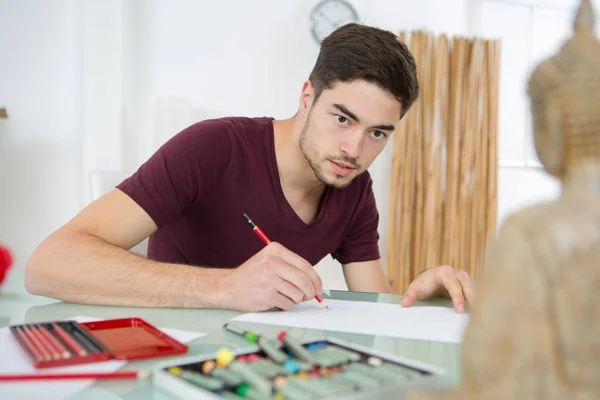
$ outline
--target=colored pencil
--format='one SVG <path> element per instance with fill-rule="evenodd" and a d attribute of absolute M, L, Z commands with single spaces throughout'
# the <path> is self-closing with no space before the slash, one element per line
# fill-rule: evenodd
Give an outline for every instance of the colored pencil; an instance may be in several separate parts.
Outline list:
<path fill-rule="evenodd" d="M 41 361 L 45 360 L 45 358 L 37 346 L 34 344 L 26 333 L 23 327 L 16 327 L 15 329 L 16 333 L 33 355 L 37 361 Z"/>
<path fill-rule="evenodd" d="M 54 349 L 57 353 L 61 355 L 62 358 L 71 358 L 71 354 L 50 332 L 44 325 L 40 324 L 41 325 L 37 325 L 38 329 L 45 337 L 49 343 Z"/>
<path fill-rule="evenodd" d="M 36 338 L 44 349 L 45 352 L 51 356 L 55 360 L 61 359 L 61 355 L 56 350 L 48 340 L 46 336 L 39 330 L 38 326 L 34 324 L 29 328 L 32 333 Z"/>
<path fill-rule="evenodd" d="M 95 373 L 66 373 L 36 374 L 25 374 L 21 375 L 17 374 L 0 375 L 0 381 L 12 381 L 35 380 L 66 380 L 89 379 L 99 380 L 100 379 L 132 379 L 145 378 L 150 375 L 148 371 L 119 371 L 115 372 L 109 372 L 105 373 L 101 372 Z"/>
<path fill-rule="evenodd" d="M 88 353 L 68 334 L 58 325 L 56 323 L 52 323 L 52 327 L 54 332 L 64 341 L 64 343 L 80 356 L 86 356 Z"/>
<path fill-rule="evenodd" d="M 271 242 L 261 229 L 252 221 L 248 215 L 244 213 L 243 216 L 250 225 L 252 226 L 253 230 L 262 241 L 267 245 Z M 323 299 L 319 294 L 315 295 L 315 299 L 321 304 L 328 308 L 324 303 Z"/>
<path fill-rule="evenodd" d="M 47 352 L 45 348 L 40 342 L 37 336 L 33 334 L 33 331 L 27 326 L 22 326 L 21 328 L 24 334 L 29 338 L 30 342 L 34 345 L 36 349 L 39 353 L 44 359 L 44 360 L 48 361 L 52 359 L 52 356 Z"/>

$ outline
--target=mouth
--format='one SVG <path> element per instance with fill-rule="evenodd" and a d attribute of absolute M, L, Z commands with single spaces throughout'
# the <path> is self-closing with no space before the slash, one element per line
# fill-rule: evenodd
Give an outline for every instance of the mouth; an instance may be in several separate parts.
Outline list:
<path fill-rule="evenodd" d="M 344 162 L 328 160 L 331 164 L 334 170 L 337 175 L 346 176 L 352 173 L 356 170 L 356 167 L 350 164 Z"/>

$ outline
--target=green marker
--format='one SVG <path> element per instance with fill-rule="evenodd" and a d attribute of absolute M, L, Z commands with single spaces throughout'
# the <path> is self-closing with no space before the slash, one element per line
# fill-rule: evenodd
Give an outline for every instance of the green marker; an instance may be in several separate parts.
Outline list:
<path fill-rule="evenodd" d="M 325 349 L 321 350 L 325 353 L 334 353 L 342 355 L 340 356 L 345 356 L 347 359 L 355 362 L 360 360 L 361 356 L 357 353 L 353 351 L 340 346 L 329 345 Z"/>
<path fill-rule="evenodd" d="M 197 385 L 209 390 L 213 391 L 223 389 L 224 384 L 221 380 L 210 377 L 205 376 L 200 373 L 193 371 L 185 370 L 181 368 L 177 367 L 173 367 L 168 370 L 172 375 L 179 376 L 189 382 Z"/>
<path fill-rule="evenodd" d="M 220 367 L 225 368 L 237 375 L 241 376 L 245 382 L 250 384 L 255 389 L 266 394 L 271 394 L 272 390 L 272 386 L 268 379 L 251 369 L 248 364 L 236 360 L 235 356 L 228 348 L 222 348 L 217 354 L 216 364 Z"/>
<path fill-rule="evenodd" d="M 234 361 L 229 364 L 228 368 L 233 372 L 238 374 L 244 378 L 244 380 L 257 390 L 265 394 L 270 394 L 272 391 L 272 386 L 270 382 L 260 374 L 254 371 L 248 364 Z"/>
<path fill-rule="evenodd" d="M 261 374 L 269 378 L 273 378 L 280 375 L 286 375 L 290 373 L 286 369 L 263 358 L 260 359 L 254 362 L 248 364 L 252 369 Z"/>
<path fill-rule="evenodd" d="M 237 386 L 243 383 L 243 378 L 240 376 L 226 369 L 222 368 L 216 366 L 216 362 L 212 360 L 207 360 L 202 365 L 201 370 L 204 375 L 211 376 L 215 378 L 220 379 L 228 386 Z"/>
<path fill-rule="evenodd" d="M 307 392 L 301 388 L 297 387 L 293 385 L 286 385 L 278 391 L 284 395 L 285 399 L 294 400 L 309 400 L 314 398 L 314 394 L 311 392 Z"/>
<path fill-rule="evenodd" d="M 317 353 L 314 357 L 319 365 L 323 368 L 327 368 L 341 364 L 339 358 L 332 358 L 328 356 L 330 355 L 325 355 Z"/>
<path fill-rule="evenodd" d="M 324 378 L 320 377 L 318 378 L 311 378 L 304 381 L 305 382 L 317 391 L 324 396 L 331 396 L 352 391 L 353 389 L 352 385 L 345 384 L 345 383 L 333 380 L 329 378 Z"/>
<path fill-rule="evenodd" d="M 294 353 L 296 357 L 305 362 L 312 365 L 318 365 L 317 361 L 313 356 L 302 344 L 298 342 L 287 334 L 287 332 L 283 331 L 279 333 L 278 338 L 290 351 Z"/>
<path fill-rule="evenodd" d="M 253 400 L 271 400 L 273 397 L 270 395 L 261 392 L 246 384 L 241 384 L 243 385 L 238 386 L 235 391 L 237 395 L 243 398 L 247 398 Z"/>
<path fill-rule="evenodd" d="M 352 385 L 361 389 L 368 389 L 381 386 L 378 380 L 371 377 L 365 375 L 358 371 L 353 370 L 343 369 L 341 373 L 332 374 L 331 377 L 332 380 L 338 380 Z"/>
<path fill-rule="evenodd" d="M 252 343 L 256 343 L 269 357 L 279 364 L 283 364 L 288 358 L 287 354 L 280 350 L 274 345 L 265 337 L 253 332 L 244 330 L 236 327 L 233 327 L 227 324 L 223 327 L 229 331 L 243 337 L 248 341 Z"/>
<path fill-rule="evenodd" d="M 351 360 L 348 354 L 342 351 L 339 351 L 336 347 L 330 346 L 325 347 L 327 348 L 316 350 L 315 353 L 315 357 L 319 362 L 322 367 L 327 367 L 344 364 Z"/>
<path fill-rule="evenodd" d="M 286 386 L 292 386 L 313 394 L 313 396 L 321 397 L 326 395 L 328 392 L 321 387 L 312 384 L 312 380 L 308 380 L 299 378 L 289 378 Z"/>

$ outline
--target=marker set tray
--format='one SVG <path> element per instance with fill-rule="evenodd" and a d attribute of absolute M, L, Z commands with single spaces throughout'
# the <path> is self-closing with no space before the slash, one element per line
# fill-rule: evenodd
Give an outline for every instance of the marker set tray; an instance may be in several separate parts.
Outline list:
<path fill-rule="evenodd" d="M 141 319 L 137 318 L 118 319 L 81 323 L 72 320 L 31 323 L 10 326 L 10 331 L 31 360 L 35 368 L 44 368 L 83 364 L 108 360 L 110 359 L 131 360 L 181 354 L 186 353 L 188 349 L 186 345 L 177 341 Z"/>
<path fill-rule="evenodd" d="M 179 398 L 186 399 L 290 399 L 343 398 L 364 399 L 381 398 L 380 394 L 385 393 L 392 398 L 398 398 L 398 390 L 420 384 L 445 374 L 443 370 L 412 361 L 384 355 L 330 338 L 300 344 L 308 354 L 298 358 L 299 353 L 286 348 L 285 343 L 280 343 L 281 349 L 287 356 L 286 360 L 274 360 L 261 348 L 251 351 L 233 353 L 224 348 L 211 356 L 191 357 L 157 367 L 152 376 L 155 385 Z M 313 362 L 307 362 L 309 354 Z"/>

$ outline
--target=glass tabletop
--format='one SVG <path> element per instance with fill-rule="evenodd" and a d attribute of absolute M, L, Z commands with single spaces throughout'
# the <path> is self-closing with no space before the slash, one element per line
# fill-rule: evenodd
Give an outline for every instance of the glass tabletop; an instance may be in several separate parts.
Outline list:
<path fill-rule="evenodd" d="M 208 309 L 183 309 L 97 306 L 67 303 L 27 294 L 22 285 L 23 270 L 17 269 L 12 271 L 8 283 L 0 289 L 0 327 L 26 322 L 66 319 L 78 316 L 85 316 L 105 319 L 139 317 L 156 326 L 172 328 L 205 333 L 207 335 L 190 343 L 187 356 L 200 356 L 214 353 L 224 346 L 237 350 L 250 349 L 252 345 L 239 336 L 223 330 L 223 326 L 233 318 L 243 313 L 232 311 Z M 455 385 L 459 380 L 459 344 L 393 338 L 374 335 L 354 334 L 314 329 L 292 328 L 281 326 L 236 322 L 236 325 L 273 338 L 284 328 L 292 335 L 302 341 L 326 337 L 338 339 L 381 352 L 414 360 L 444 369 L 447 373 L 443 385 Z M 141 399 L 176 400 L 172 396 L 153 385 L 151 379 L 134 381 L 98 381 L 91 387 L 72 398 L 77 400 L 106 399 Z M 341 291 L 331 291 L 322 297 L 331 299 L 399 304 L 403 296 L 396 295 Z M 158 363 L 169 362 L 169 358 L 129 362 L 122 370 L 152 369 Z M 451 302 L 446 299 L 435 299 L 416 303 L 418 304 L 451 307 Z"/>

